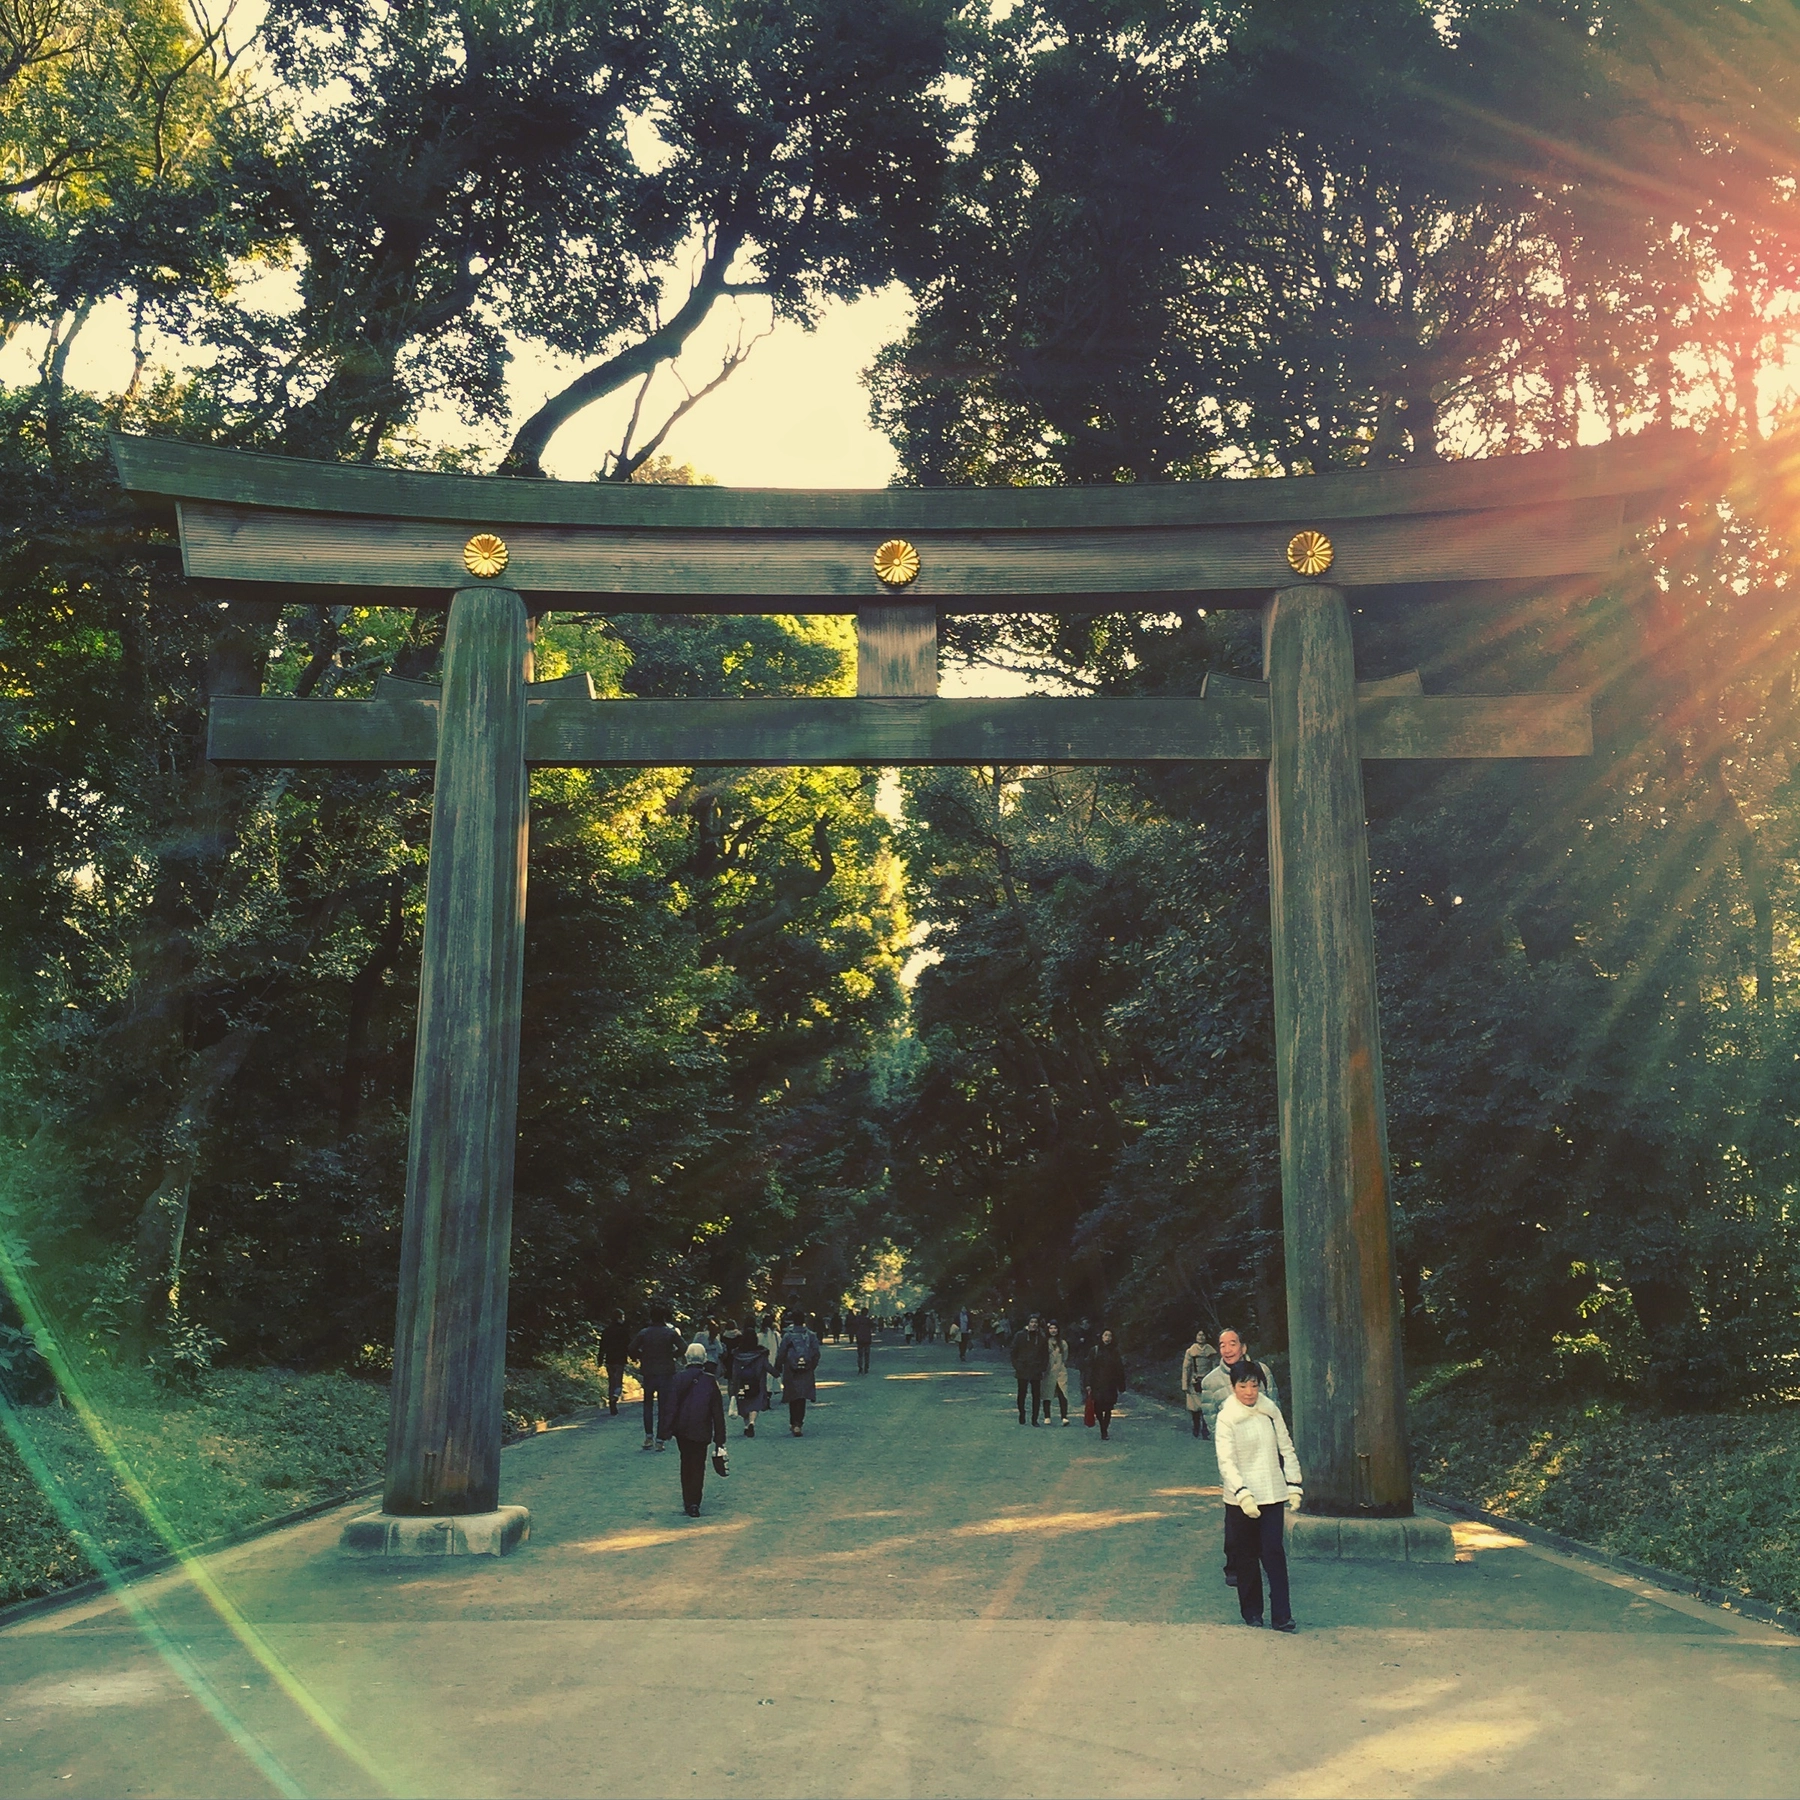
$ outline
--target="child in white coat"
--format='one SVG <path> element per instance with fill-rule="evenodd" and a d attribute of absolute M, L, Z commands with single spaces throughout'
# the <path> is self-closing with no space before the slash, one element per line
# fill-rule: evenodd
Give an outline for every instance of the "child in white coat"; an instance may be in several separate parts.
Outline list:
<path fill-rule="evenodd" d="M 1226 1548 L 1233 1569 L 1244 1624 L 1263 1626 L 1262 1573 L 1267 1571 L 1272 1628 L 1286 1632 L 1294 1631 L 1283 1535 L 1283 1514 L 1288 1507 L 1298 1510 L 1303 1498 L 1302 1471 L 1281 1410 L 1261 1391 L 1260 1371 L 1254 1363 L 1239 1364 L 1231 1398 L 1220 1409 L 1215 1426 L 1215 1446 L 1226 1506 Z"/>

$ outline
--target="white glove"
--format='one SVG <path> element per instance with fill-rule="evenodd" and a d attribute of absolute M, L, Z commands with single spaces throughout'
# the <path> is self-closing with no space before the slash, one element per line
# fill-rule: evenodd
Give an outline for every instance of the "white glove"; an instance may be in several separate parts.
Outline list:
<path fill-rule="evenodd" d="M 1287 1504 L 1289 1508 L 1297 1512 L 1301 1509 L 1303 1502 L 1303 1492 L 1300 1488 L 1290 1486 L 1287 1497 Z"/>
<path fill-rule="evenodd" d="M 1243 1515 L 1254 1520 L 1260 1516 L 1260 1507 L 1255 1497 L 1245 1490 L 1238 1502 L 1239 1508 Z"/>

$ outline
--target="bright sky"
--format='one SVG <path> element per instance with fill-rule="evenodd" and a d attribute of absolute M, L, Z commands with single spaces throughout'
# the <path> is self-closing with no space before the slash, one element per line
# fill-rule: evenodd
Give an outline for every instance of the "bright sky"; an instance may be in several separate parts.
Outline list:
<path fill-rule="evenodd" d="M 661 448 L 728 486 L 819 487 L 881 487 L 891 481 L 897 467 L 890 444 L 871 427 L 862 373 L 882 346 L 900 336 L 910 320 L 910 298 L 897 286 L 854 303 L 831 303 L 814 331 L 783 323 L 754 345 L 748 361 L 679 423 Z M 628 390 L 588 409 L 559 432 L 547 462 L 552 473 L 565 479 L 589 479 L 620 441 L 634 395 Z M 70 353 L 69 380 L 76 386 L 101 394 L 118 393 L 130 374 L 128 321 L 122 304 L 98 308 Z M 691 343 L 678 371 L 697 389 L 718 372 L 721 355 L 738 338 L 738 307 L 721 303 Z M 513 419 L 519 422 L 578 370 L 526 349 L 510 370 Z M 43 331 L 21 331 L 0 353 L 0 381 L 25 385 L 34 379 L 44 343 Z M 658 428 L 683 394 L 677 379 L 664 370 L 651 386 L 636 443 Z M 747 303 L 740 318 L 748 336 L 768 328 L 767 308 Z M 427 426 L 433 435 L 457 441 L 469 435 L 452 417 Z"/>
<path fill-rule="evenodd" d="M 892 448 L 871 426 L 862 374 L 880 348 L 905 332 L 912 308 L 905 290 L 897 286 L 850 304 L 832 303 L 814 332 L 786 323 L 755 344 L 747 362 L 676 425 L 662 449 L 727 486 L 820 488 L 885 487 L 897 470 Z M 626 391 L 590 408 L 558 433 L 548 461 L 552 474 L 569 479 L 591 478 L 607 450 L 618 448 L 634 395 Z M 717 373 L 725 350 L 736 340 L 740 318 L 747 337 L 768 327 L 766 307 L 721 305 L 691 342 L 678 370 L 696 390 Z M 511 386 L 515 420 L 522 420 L 575 372 L 533 354 L 515 362 Z M 682 398 L 680 384 L 665 370 L 652 385 L 636 442 L 640 445 Z"/>

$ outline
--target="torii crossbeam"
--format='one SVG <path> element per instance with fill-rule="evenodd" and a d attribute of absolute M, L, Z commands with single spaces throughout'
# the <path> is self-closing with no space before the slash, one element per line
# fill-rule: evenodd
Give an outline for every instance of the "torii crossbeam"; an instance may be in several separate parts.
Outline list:
<path fill-rule="evenodd" d="M 1346 591 L 1484 603 L 1553 578 L 1605 576 L 1631 524 L 1693 462 L 1693 452 L 1662 436 L 1593 450 L 1314 478 L 1079 489 L 894 490 L 822 493 L 523 482 L 307 463 L 143 439 L 114 440 L 124 485 L 153 505 L 176 504 L 185 571 L 203 590 L 242 599 L 450 607 L 441 688 L 384 677 L 371 701 L 216 700 L 208 753 L 222 763 L 436 766 L 385 1509 L 351 1540 L 370 1548 L 506 1548 L 523 1526 L 523 1509 L 497 1509 L 526 869 L 527 771 L 532 766 L 1087 764 L 1221 759 L 1266 760 L 1283 1203 L 1295 1433 L 1307 1474 L 1307 1510 L 1336 1544 L 1355 1522 L 1411 1518 L 1361 763 L 1365 758 L 1578 757 L 1592 750 L 1588 702 L 1580 695 L 1427 697 L 1416 676 L 1356 682 Z M 1185 596 L 1264 608 L 1264 681 L 1209 678 L 1198 698 L 937 698 L 937 613 L 1165 608 Z M 527 614 L 572 606 L 588 611 L 855 611 L 859 622 L 856 699 L 598 701 L 585 675 L 533 683 Z M 1385 1532 L 1409 1554 L 1440 1554 L 1421 1525 Z"/>

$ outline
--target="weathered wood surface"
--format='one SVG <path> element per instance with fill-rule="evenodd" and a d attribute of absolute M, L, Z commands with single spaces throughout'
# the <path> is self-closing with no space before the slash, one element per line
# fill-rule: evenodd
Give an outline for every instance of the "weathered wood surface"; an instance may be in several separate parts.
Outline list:
<path fill-rule="evenodd" d="M 695 597 L 738 597 L 749 611 L 806 604 L 820 611 L 882 603 L 888 593 L 871 566 L 879 536 L 870 532 L 519 525 L 506 525 L 507 582 L 539 603 L 591 604 L 594 595 L 629 597 L 632 608 L 687 610 Z M 1285 559 L 1292 521 L 961 532 L 914 529 L 922 570 L 907 591 L 910 599 L 981 599 L 985 611 L 1062 598 L 1273 589 L 1294 579 Z M 485 516 L 455 521 L 372 518 L 184 500 L 179 510 L 185 573 L 195 580 L 296 589 L 392 590 L 406 595 L 452 589 L 465 580 L 461 550 L 471 532 L 498 524 Z M 1337 545 L 1332 582 L 1349 587 L 1598 574 L 1613 568 L 1623 540 L 1623 501 L 1606 496 L 1525 508 L 1345 519 L 1309 514 Z"/>
<path fill-rule="evenodd" d="M 114 436 L 113 455 L 124 487 L 148 499 L 186 499 L 380 517 L 447 520 L 502 527 L 529 523 L 604 528 L 877 532 L 1051 530 L 1267 522 L 1302 525 L 1395 515 L 1554 505 L 1605 496 L 1653 494 L 1706 470 L 1709 453 L 1693 434 L 1655 432 L 1601 446 L 1451 463 L 1377 469 L 1302 478 L 1031 488 L 999 487 L 830 491 L 641 486 L 617 483 L 534 481 L 430 473 L 286 458 L 146 437 Z"/>
<path fill-rule="evenodd" d="M 525 681 L 529 654 L 525 609 L 517 593 L 482 587 L 457 594 L 448 623 L 434 797 L 384 1507 L 394 1513 L 490 1511 L 498 1502 L 526 883 Z M 435 716 L 441 708 L 420 702 L 419 711 Z"/>
<path fill-rule="evenodd" d="M 526 760 L 536 766 L 871 766 L 988 763 L 1031 765 L 1262 759 L 1269 753 L 1268 697 L 1263 683 L 1216 685 L 1209 676 L 1207 698 L 1075 698 L 1032 696 L 991 699 L 910 698 L 592 701 L 555 683 L 529 688 Z M 210 711 L 209 756 L 217 762 L 260 765 L 322 763 L 423 766 L 434 760 L 437 728 L 436 689 L 384 679 L 373 701 L 218 700 Z M 1589 705 L 1581 695 L 1392 698 L 1358 692 L 1357 715 L 1362 754 L 1368 758 L 1580 756 L 1591 752 Z"/>
<path fill-rule="evenodd" d="M 894 601 L 860 606 L 857 612 L 857 692 L 859 697 L 935 697 L 938 687 L 938 623 L 935 605 Z"/>
<path fill-rule="evenodd" d="M 1400 1310 L 1393 1249 L 1370 887 L 1350 624 L 1343 595 L 1326 586 L 1276 594 L 1265 615 L 1265 671 L 1270 687 L 1271 737 L 1268 790 L 1276 1057 L 1294 1434 L 1306 1477 L 1307 1511 L 1404 1515 L 1412 1511 L 1400 1345 Z"/>

